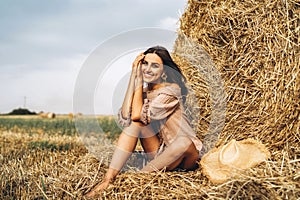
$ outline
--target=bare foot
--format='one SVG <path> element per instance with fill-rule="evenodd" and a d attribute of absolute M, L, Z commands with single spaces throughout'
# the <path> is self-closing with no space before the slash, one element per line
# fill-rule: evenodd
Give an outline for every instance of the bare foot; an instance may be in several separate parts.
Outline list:
<path fill-rule="evenodd" d="M 84 195 L 84 196 L 89 198 L 93 197 L 98 194 L 99 194 L 105 190 L 109 186 L 110 182 L 109 179 L 108 181 L 104 181 L 95 186 L 91 191 Z"/>

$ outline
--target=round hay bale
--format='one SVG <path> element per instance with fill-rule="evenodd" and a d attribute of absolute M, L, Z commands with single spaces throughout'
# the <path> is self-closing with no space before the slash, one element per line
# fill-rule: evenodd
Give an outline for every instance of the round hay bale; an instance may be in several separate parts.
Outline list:
<path fill-rule="evenodd" d="M 285 145 L 294 146 L 299 143 L 299 117 L 300 81 L 299 26 L 300 22 L 299 13 L 299 4 L 294 1 L 249 1 L 221 1 L 213 0 L 205 1 L 189 0 L 186 10 L 180 20 L 181 24 L 179 34 L 174 49 L 176 60 L 182 69 L 199 99 L 198 105 L 200 109 L 200 127 L 198 134 L 202 139 L 208 126 L 211 113 L 211 100 L 207 92 L 207 85 L 198 69 L 190 65 L 189 59 L 179 56 L 186 51 L 186 55 L 199 50 L 188 44 L 187 40 L 197 43 L 207 51 L 224 81 L 224 86 L 227 96 L 226 122 L 218 143 L 224 143 L 233 138 L 238 139 L 255 138 L 267 144 L 269 148 L 281 150 Z"/>
<path fill-rule="evenodd" d="M 51 112 L 50 112 L 48 113 L 47 114 L 47 118 L 52 119 L 56 117 L 55 113 Z"/>
<path fill-rule="evenodd" d="M 186 9 L 180 20 L 180 30 L 178 30 L 178 37 L 174 46 L 173 56 L 185 75 L 197 101 L 187 101 L 191 107 L 196 106 L 199 116 L 196 126 L 198 136 L 202 139 L 207 150 L 226 143 L 232 139 L 241 140 L 249 138 L 253 138 L 260 141 L 268 147 L 272 157 L 266 162 L 232 179 L 226 183 L 216 187 L 209 182 L 201 182 L 200 186 L 206 195 L 202 196 L 212 199 L 241 199 L 245 198 L 270 199 L 297 199 L 300 195 L 300 178 L 299 174 L 300 164 L 299 132 L 300 122 L 300 46 L 300 3 L 292 0 L 260 0 L 256 1 L 246 0 L 242 1 L 228 0 L 189 0 Z M 211 124 L 218 121 L 212 121 L 216 102 L 221 104 L 225 98 L 226 104 L 226 114 L 224 126 L 213 125 L 219 130 L 210 130 Z M 223 84 L 214 84 L 214 76 L 210 77 L 205 69 L 212 66 L 217 70 L 224 83 L 223 88 L 225 93 L 219 92 L 223 89 L 209 85 L 221 86 Z M 213 87 L 216 91 L 211 91 Z"/>
<path fill-rule="evenodd" d="M 39 115 L 41 118 L 45 118 L 52 119 L 56 117 L 55 113 L 51 112 L 44 113 L 42 110 L 39 114 Z"/>

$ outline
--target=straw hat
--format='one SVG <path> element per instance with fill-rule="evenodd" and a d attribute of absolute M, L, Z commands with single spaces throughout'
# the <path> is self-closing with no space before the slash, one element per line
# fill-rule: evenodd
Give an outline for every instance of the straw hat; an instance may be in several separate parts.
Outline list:
<path fill-rule="evenodd" d="M 248 139 L 241 141 L 237 141 L 233 139 L 227 144 L 218 148 L 213 149 L 203 156 L 200 163 L 202 167 L 204 174 L 208 177 L 211 182 L 216 183 L 222 183 L 229 179 L 234 174 L 238 173 L 242 170 L 250 168 L 266 160 L 270 155 L 270 154 L 264 145 L 253 139 Z"/>

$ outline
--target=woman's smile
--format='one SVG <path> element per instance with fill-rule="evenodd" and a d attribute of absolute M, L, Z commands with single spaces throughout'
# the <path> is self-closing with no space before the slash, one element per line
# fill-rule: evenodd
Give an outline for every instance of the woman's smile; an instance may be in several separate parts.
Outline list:
<path fill-rule="evenodd" d="M 145 79 L 146 78 L 152 78 L 153 76 L 153 74 L 151 73 L 145 72 L 143 74 Z"/>
<path fill-rule="evenodd" d="M 149 83 L 160 83 L 161 81 L 161 76 L 163 72 L 163 65 L 162 61 L 160 57 L 154 53 L 149 53 L 148 55 L 147 53 L 142 63 L 142 70 L 144 81 L 144 82 Z"/>

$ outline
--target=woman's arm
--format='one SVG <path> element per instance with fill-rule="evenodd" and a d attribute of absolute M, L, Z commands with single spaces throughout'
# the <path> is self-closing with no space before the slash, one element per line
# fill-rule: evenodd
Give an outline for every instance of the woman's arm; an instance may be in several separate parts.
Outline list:
<path fill-rule="evenodd" d="M 143 80 L 141 68 L 141 65 L 138 65 L 137 70 L 136 82 L 135 89 L 133 96 L 132 107 L 132 115 L 131 117 L 133 121 L 140 121 L 141 117 L 141 112 L 143 104 Z"/>
<path fill-rule="evenodd" d="M 137 71 L 139 65 L 141 60 L 144 58 L 144 54 L 142 52 L 141 54 L 137 56 L 132 65 L 132 70 L 129 82 L 124 100 L 123 99 L 122 110 L 122 116 L 125 118 L 129 118 L 132 110 L 133 96 L 135 92 L 136 85 Z"/>

